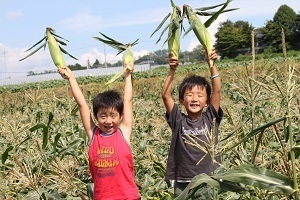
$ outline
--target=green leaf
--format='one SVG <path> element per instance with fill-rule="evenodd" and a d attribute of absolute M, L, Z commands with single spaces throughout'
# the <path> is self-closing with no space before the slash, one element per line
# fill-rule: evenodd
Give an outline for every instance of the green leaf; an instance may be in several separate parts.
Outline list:
<path fill-rule="evenodd" d="M 45 35 L 43 38 L 31 47 L 25 51 L 25 52 L 29 51 L 40 43 L 47 38 L 46 37 Z"/>
<path fill-rule="evenodd" d="M 167 16 L 164 17 L 164 18 L 158 26 L 151 35 L 150 37 L 152 37 L 163 25 L 166 21 L 171 15 L 171 13 L 168 13 Z"/>
<path fill-rule="evenodd" d="M 77 150 L 80 145 L 84 143 L 84 139 L 80 138 L 76 139 L 70 143 L 67 147 L 63 148 L 59 153 L 62 159 L 65 155 L 69 154 L 74 151 Z"/>
<path fill-rule="evenodd" d="M 71 116 L 75 116 L 77 112 L 79 109 L 78 104 L 76 104 L 71 111 Z"/>
<path fill-rule="evenodd" d="M 270 122 L 253 130 L 249 133 L 241 140 L 228 149 L 229 150 L 237 146 L 242 143 L 247 141 L 250 138 L 265 130 L 267 128 L 274 125 L 275 124 L 282 121 L 286 121 L 286 117 L 282 117 L 282 118 L 277 119 Z"/>
<path fill-rule="evenodd" d="M 225 2 L 221 9 L 212 15 L 204 24 L 204 25 L 206 28 L 210 26 L 218 17 L 228 5 L 231 1 L 232 0 L 227 0 L 226 4 Z"/>
<path fill-rule="evenodd" d="M 47 42 L 46 42 L 40 46 L 35 50 L 23 58 L 18 61 L 20 61 L 24 60 L 32 55 L 38 51 L 42 48 L 44 47 L 45 48 L 47 44 Z"/>
<path fill-rule="evenodd" d="M 78 60 L 78 59 L 69 53 L 64 49 L 60 46 L 59 45 L 60 50 L 65 54 L 76 60 Z"/>
<path fill-rule="evenodd" d="M 56 153 L 57 147 L 57 143 L 58 143 L 61 136 L 61 133 L 57 133 L 54 138 L 53 147 L 53 152 Z"/>
<path fill-rule="evenodd" d="M 45 127 L 45 124 L 41 123 L 38 123 L 38 124 L 34 126 L 29 129 L 30 131 L 31 132 L 32 132 Z"/>
<path fill-rule="evenodd" d="M 4 152 L 2 155 L 2 163 L 3 165 L 6 161 L 8 157 L 9 153 L 9 152 L 13 150 L 13 146 L 9 146 Z"/>
<path fill-rule="evenodd" d="M 289 195 L 295 192 L 292 182 L 289 177 L 265 168 L 261 168 L 254 166 L 244 164 L 242 165 L 231 169 L 224 173 L 213 175 L 212 177 L 219 180 L 225 180 L 230 182 L 239 183 L 252 186 L 269 191 L 271 191 L 282 194 L 287 194 Z"/>
<path fill-rule="evenodd" d="M 292 149 L 291 150 L 295 152 L 295 158 L 298 158 L 300 155 L 300 145 L 299 145 L 292 147 Z"/>
<path fill-rule="evenodd" d="M 48 139 L 49 127 L 48 126 L 44 126 L 43 131 L 43 141 L 42 148 L 45 149 L 47 145 L 48 141 Z"/>
<path fill-rule="evenodd" d="M 52 121 L 54 116 L 52 112 L 49 112 L 48 117 L 48 121 L 47 126 L 49 126 L 51 122 Z"/>

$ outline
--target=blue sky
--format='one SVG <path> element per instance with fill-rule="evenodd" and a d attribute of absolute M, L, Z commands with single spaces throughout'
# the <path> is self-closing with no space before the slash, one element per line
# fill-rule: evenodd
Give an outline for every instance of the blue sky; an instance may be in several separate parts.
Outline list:
<path fill-rule="evenodd" d="M 26 55 L 25 51 L 43 37 L 45 32 L 45 27 L 51 27 L 56 30 L 57 34 L 69 40 L 68 45 L 64 48 L 70 53 L 80 60 L 77 61 L 65 56 L 67 64 L 72 64 L 79 63 L 82 65 L 86 65 L 88 59 L 92 64 L 97 58 L 102 64 L 105 57 L 107 62 L 114 63 L 121 59 L 121 55 L 115 56 L 117 51 L 107 46 L 92 38 L 94 36 L 100 36 L 99 31 L 123 43 L 132 42 L 139 37 L 139 44 L 133 47 L 135 56 L 141 56 L 162 48 L 162 43 L 154 44 L 160 35 L 160 31 L 150 38 L 151 34 L 162 20 L 171 11 L 170 0 L 154 0 L 150 1 L 136 0 L 109 0 L 105 1 L 95 0 L 62 0 L 43 1 L 29 0 L 10 0 L 1 2 L 0 7 L 0 79 L 27 75 L 28 71 L 40 72 L 56 69 L 50 57 L 48 50 L 45 51 L 41 50 L 32 56 L 21 62 L 17 61 Z M 216 31 L 219 23 L 228 19 L 234 22 L 238 20 L 242 20 L 247 21 L 255 27 L 259 27 L 264 26 L 267 20 L 272 20 L 275 13 L 281 5 L 285 4 L 293 8 L 297 14 L 300 10 L 300 0 L 234 0 L 229 4 L 228 8 L 239 8 L 239 10 L 220 15 L 216 22 L 208 29 L 212 36 Z M 225 0 L 200 0 L 196 1 L 190 0 L 173 0 L 181 9 L 183 4 L 188 4 L 193 8 L 210 6 L 225 2 Z M 191 31 L 181 42 L 181 51 L 192 50 L 199 43 Z M 184 26 L 187 28 L 188 24 Z"/>

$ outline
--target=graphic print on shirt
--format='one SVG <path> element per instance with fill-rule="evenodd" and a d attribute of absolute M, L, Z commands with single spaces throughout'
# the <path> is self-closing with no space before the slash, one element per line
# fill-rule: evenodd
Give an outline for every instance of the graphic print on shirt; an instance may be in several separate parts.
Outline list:
<path fill-rule="evenodd" d="M 98 169 L 97 170 L 97 176 L 101 178 L 104 178 L 108 176 L 115 176 L 116 173 L 115 172 L 114 168 L 119 165 L 120 161 L 119 158 L 114 156 L 115 151 L 114 147 L 108 146 L 101 146 L 97 149 L 97 153 L 98 157 L 96 161 L 95 160 L 95 165 Z"/>
<path fill-rule="evenodd" d="M 204 125 L 206 126 L 199 128 L 201 129 L 197 128 L 197 127 L 192 130 L 190 127 L 187 129 L 184 128 L 186 127 L 182 127 L 182 133 L 180 134 L 185 135 L 205 135 L 209 134 L 209 130 L 206 124 Z"/>

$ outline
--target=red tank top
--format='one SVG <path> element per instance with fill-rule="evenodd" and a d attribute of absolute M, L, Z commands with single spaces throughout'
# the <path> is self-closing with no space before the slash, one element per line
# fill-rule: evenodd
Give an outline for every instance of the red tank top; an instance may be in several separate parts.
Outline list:
<path fill-rule="evenodd" d="M 134 167 L 132 154 L 131 149 L 129 145 L 125 139 L 120 129 L 109 135 L 101 133 L 99 127 L 96 127 L 93 136 L 88 153 L 89 157 L 89 167 L 92 177 L 94 184 L 94 200 L 135 200 L 140 198 L 139 193 L 134 181 Z"/>

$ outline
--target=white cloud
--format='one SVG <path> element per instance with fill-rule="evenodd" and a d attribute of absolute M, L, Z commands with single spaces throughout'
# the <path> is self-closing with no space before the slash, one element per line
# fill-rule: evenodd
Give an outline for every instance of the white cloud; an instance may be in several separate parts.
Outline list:
<path fill-rule="evenodd" d="M 73 17 L 65 19 L 60 22 L 60 24 L 64 25 L 66 29 L 73 30 L 86 30 L 97 29 L 100 27 L 102 27 L 102 21 L 101 16 L 95 16 L 91 15 L 88 13 L 82 13 Z"/>
<path fill-rule="evenodd" d="M 10 11 L 6 13 L 6 17 L 10 19 L 18 18 L 19 17 L 23 16 L 23 12 L 21 11 Z"/>

